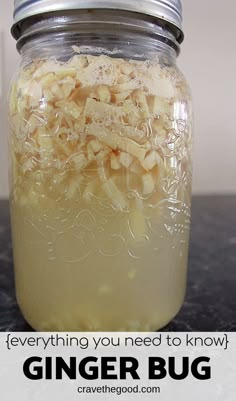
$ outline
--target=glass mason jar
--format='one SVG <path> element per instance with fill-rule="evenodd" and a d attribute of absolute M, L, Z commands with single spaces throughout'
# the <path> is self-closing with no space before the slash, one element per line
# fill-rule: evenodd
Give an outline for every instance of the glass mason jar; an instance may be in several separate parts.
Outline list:
<path fill-rule="evenodd" d="M 87 9 L 80 9 L 80 2 L 67 1 L 60 10 L 54 1 L 31 2 L 23 0 L 16 2 L 15 24 L 12 31 L 22 58 L 20 68 L 12 84 L 10 96 L 11 196 L 11 213 L 17 299 L 25 318 L 34 329 L 43 331 L 153 331 L 165 326 L 177 313 L 182 305 L 185 293 L 190 222 L 192 119 L 190 91 L 184 77 L 176 65 L 179 45 L 183 38 L 180 26 L 180 6 L 178 1 L 169 1 L 170 8 L 166 11 L 161 0 L 152 9 L 150 0 L 139 2 L 132 0 L 125 5 L 122 1 L 87 1 Z"/>

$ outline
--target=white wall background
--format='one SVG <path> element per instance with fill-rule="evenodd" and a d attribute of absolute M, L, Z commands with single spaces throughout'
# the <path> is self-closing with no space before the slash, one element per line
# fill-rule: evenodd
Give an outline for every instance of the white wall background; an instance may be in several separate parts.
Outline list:
<path fill-rule="evenodd" d="M 236 193 L 236 48 L 235 44 L 236 34 L 236 0 L 182 0 L 184 9 L 185 42 L 182 47 L 182 52 L 178 63 L 189 80 L 193 92 L 195 111 L 195 139 L 194 162 L 194 193 Z M 0 197 L 8 196 L 7 171 L 7 113 L 6 102 L 7 90 L 10 79 L 16 68 L 19 58 L 15 49 L 15 44 L 9 33 L 12 19 L 13 0 L 0 0 L 0 30 L 3 36 L 2 54 L 0 54 L 0 59 L 3 71 L 2 76 L 3 93 L 0 99 Z"/>

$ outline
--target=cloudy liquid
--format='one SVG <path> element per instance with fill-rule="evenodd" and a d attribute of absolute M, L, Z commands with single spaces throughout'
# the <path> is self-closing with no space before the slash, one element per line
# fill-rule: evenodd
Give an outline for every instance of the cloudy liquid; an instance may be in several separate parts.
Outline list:
<path fill-rule="evenodd" d="M 130 214 L 102 208 L 97 210 L 87 205 L 58 202 L 55 207 L 30 208 L 12 204 L 12 220 L 17 298 L 24 316 L 34 329 L 41 331 L 153 331 L 165 326 L 176 314 L 181 307 L 185 293 L 189 227 L 188 207 L 183 208 L 173 219 L 168 208 L 161 210 L 162 214 L 145 217 L 145 232 L 134 238 Z M 171 221 L 173 225 L 168 225 Z"/>

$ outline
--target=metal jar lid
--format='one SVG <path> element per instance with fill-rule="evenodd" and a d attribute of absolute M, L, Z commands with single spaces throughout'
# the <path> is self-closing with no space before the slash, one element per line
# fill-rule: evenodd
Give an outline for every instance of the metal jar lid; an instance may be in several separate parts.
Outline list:
<path fill-rule="evenodd" d="M 181 0 L 56 0 L 14 0 L 14 25 L 18 24 L 22 20 L 30 17 L 51 12 L 71 10 L 106 9 L 129 11 L 140 13 L 155 17 L 163 20 L 171 24 L 176 31 L 176 39 L 181 43 L 183 39 L 182 24 L 182 9 Z"/>

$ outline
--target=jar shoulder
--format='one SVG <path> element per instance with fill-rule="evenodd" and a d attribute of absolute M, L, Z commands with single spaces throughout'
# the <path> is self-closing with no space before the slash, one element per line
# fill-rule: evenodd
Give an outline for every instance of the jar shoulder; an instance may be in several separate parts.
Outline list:
<path fill-rule="evenodd" d="M 66 78 L 74 81 L 76 87 L 83 87 L 90 86 L 105 85 L 115 91 L 130 91 L 140 89 L 147 95 L 152 95 L 168 99 L 180 100 L 182 99 L 191 102 L 191 91 L 187 80 L 182 72 L 175 62 L 170 60 L 164 63 L 161 56 L 144 60 L 138 60 L 131 58 L 114 57 L 108 54 L 81 54 L 79 48 L 74 47 L 74 52 L 73 56 L 69 53 L 62 59 L 56 54 L 49 57 L 23 57 L 22 61 L 17 74 L 12 82 L 11 90 L 15 89 L 27 94 L 27 88 L 32 87 L 32 83 L 44 88 L 46 83 L 50 85 L 54 81 L 64 83 Z M 42 94 L 38 89 L 38 96 Z"/>

